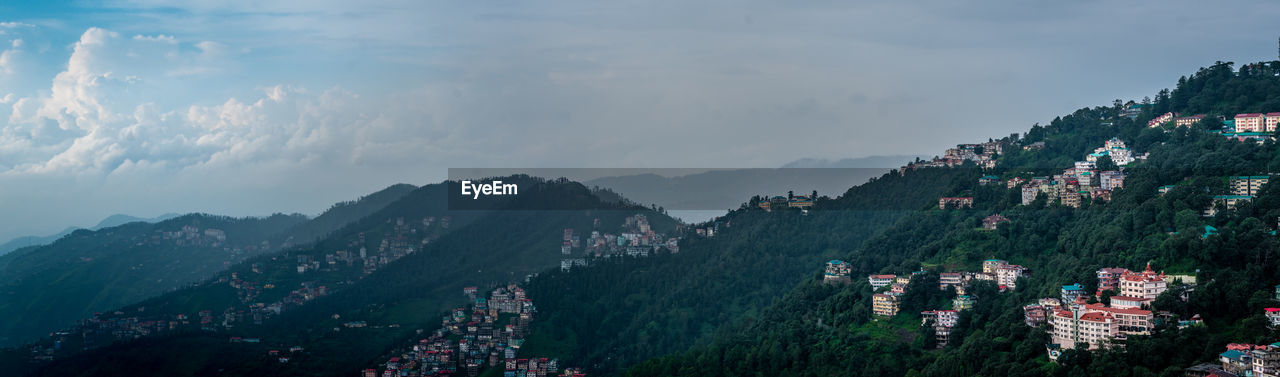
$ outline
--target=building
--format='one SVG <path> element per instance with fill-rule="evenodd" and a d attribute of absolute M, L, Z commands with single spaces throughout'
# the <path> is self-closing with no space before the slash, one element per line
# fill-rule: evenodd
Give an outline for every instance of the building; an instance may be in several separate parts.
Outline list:
<path fill-rule="evenodd" d="M 1204 114 L 1198 114 L 1194 115 L 1181 117 L 1175 117 L 1173 120 L 1175 127 L 1188 127 L 1193 125 L 1199 122 L 1207 116 Z"/>
<path fill-rule="evenodd" d="M 1171 112 L 1168 112 L 1153 119 L 1148 122 L 1148 127 L 1157 127 L 1174 120 L 1175 114 Z"/>
<path fill-rule="evenodd" d="M 1167 283 L 1164 279 L 1165 277 L 1163 273 L 1158 274 L 1153 271 L 1148 263 L 1145 270 L 1141 273 L 1127 272 L 1123 275 L 1119 281 L 1120 296 L 1124 296 L 1154 300 L 1167 289 Z"/>
<path fill-rule="evenodd" d="M 951 272 L 953 273 L 941 273 L 939 280 L 939 289 L 945 290 L 951 287 L 957 287 L 963 284 L 963 273 Z"/>
<path fill-rule="evenodd" d="M 1038 186 L 1027 185 L 1022 188 L 1021 201 L 1022 205 L 1028 205 L 1035 201 L 1039 194 L 1040 194 L 1041 190 Z"/>
<path fill-rule="evenodd" d="M 989 259 L 984 261 L 982 266 L 984 274 L 989 274 L 994 275 L 999 267 L 1007 264 L 1007 262 L 1003 260 L 993 259 Z"/>
<path fill-rule="evenodd" d="M 884 294 L 875 294 L 873 297 L 873 313 L 878 316 L 889 317 L 895 316 L 898 313 L 899 307 L 898 297 L 896 295 Z"/>
<path fill-rule="evenodd" d="M 1216 195 L 1212 197 L 1212 201 L 1210 207 L 1203 212 L 1207 216 L 1214 216 L 1221 210 L 1234 211 L 1240 205 L 1247 202 L 1251 202 L 1254 196 L 1242 195 Z"/>
<path fill-rule="evenodd" d="M 1103 342 L 1119 343 L 1124 341 L 1128 335 L 1148 335 L 1153 327 L 1153 313 L 1147 310 L 1110 308 L 1100 304 L 1083 304 L 1083 299 L 1079 299 L 1070 308 L 1056 311 L 1049 319 L 1052 330 L 1053 342 L 1060 345 L 1061 349 L 1072 349 L 1087 343 L 1089 349 L 1096 349 L 1103 346 Z"/>
<path fill-rule="evenodd" d="M 1255 196 L 1259 195 L 1261 189 L 1269 180 L 1269 176 L 1229 176 L 1230 188 L 1231 195 Z"/>
<path fill-rule="evenodd" d="M 999 214 L 993 214 L 983 219 L 983 228 L 989 230 L 996 230 L 1000 223 L 1009 222 L 1009 219 Z"/>
<path fill-rule="evenodd" d="M 1280 112 L 1272 112 L 1264 115 L 1264 127 L 1266 133 L 1274 132 L 1280 124 Z"/>
<path fill-rule="evenodd" d="M 1252 372 L 1254 377 L 1275 377 L 1280 376 L 1280 347 L 1275 344 L 1255 348 L 1251 353 L 1252 363 Z"/>
<path fill-rule="evenodd" d="M 1080 193 L 1076 191 L 1072 190 L 1067 191 L 1062 193 L 1060 199 L 1061 204 L 1066 207 L 1079 208 L 1082 204 L 1082 199 Z"/>
<path fill-rule="evenodd" d="M 959 316 L 957 310 L 938 310 L 934 311 L 925 311 L 921 313 L 922 321 L 922 326 L 930 326 L 934 329 L 937 348 L 942 348 L 946 346 L 949 341 L 949 336 L 952 328 L 956 325 Z"/>
<path fill-rule="evenodd" d="M 1024 323 L 1030 327 L 1037 327 L 1046 323 L 1047 318 L 1046 315 L 1046 308 L 1040 305 L 1032 304 L 1023 307 L 1024 311 Z"/>
<path fill-rule="evenodd" d="M 1234 120 L 1235 132 L 1265 132 L 1265 115 L 1260 113 L 1245 113 L 1235 115 Z"/>
<path fill-rule="evenodd" d="M 850 265 L 846 262 L 841 260 L 830 260 L 826 266 L 824 274 L 824 283 L 841 283 L 846 284 L 851 281 L 850 277 L 851 269 Z"/>
<path fill-rule="evenodd" d="M 1271 327 L 1280 327 L 1280 308 L 1265 308 L 1265 314 L 1269 322 Z"/>
<path fill-rule="evenodd" d="M 952 306 L 953 309 L 959 311 L 972 309 L 974 304 L 974 300 L 971 296 L 965 295 L 958 295 L 953 299 Z"/>
<path fill-rule="evenodd" d="M 876 275 L 869 275 L 868 280 L 873 289 L 873 290 L 882 288 L 891 285 L 895 279 L 895 275 L 889 274 L 880 274 Z"/>
<path fill-rule="evenodd" d="M 1025 267 L 1018 265 L 1009 265 L 1007 264 L 998 268 L 996 273 L 998 285 L 1007 287 L 1011 289 L 1016 289 L 1016 280 L 1024 275 L 1027 269 Z"/>
<path fill-rule="evenodd" d="M 1125 173 L 1118 171 L 1109 170 L 1100 172 L 1100 187 L 1104 190 L 1115 190 L 1123 187 L 1124 181 L 1126 177 Z"/>
<path fill-rule="evenodd" d="M 1112 340 L 1119 335 L 1119 324 L 1111 314 L 1100 312 L 1086 312 L 1078 310 L 1058 310 L 1050 317 L 1050 321 L 1052 341 L 1062 349 L 1074 349 L 1083 345 L 1085 349 L 1097 349 L 1102 347 L 1104 342 Z"/>
<path fill-rule="evenodd" d="M 1076 283 L 1077 284 L 1065 285 L 1061 287 L 1060 297 L 1063 302 L 1073 302 L 1077 299 L 1086 295 L 1083 285 Z"/>
<path fill-rule="evenodd" d="M 1149 308 L 1153 300 L 1141 297 L 1117 296 L 1110 297 L 1110 305 L 1112 308 L 1123 309 L 1136 309 Z"/>
<path fill-rule="evenodd" d="M 1098 291 L 1115 290 L 1119 289 L 1119 279 L 1125 274 L 1129 272 L 1127 269 L 1119 268 L 1102 268 L 1096 272 L 1098 280 Z"/>
<path fill-rule="evenodd" d="M 972 208 L 973 204 L 973 197 L 944 197 L 939 199 L 939 209 L 951 209 Z"/>

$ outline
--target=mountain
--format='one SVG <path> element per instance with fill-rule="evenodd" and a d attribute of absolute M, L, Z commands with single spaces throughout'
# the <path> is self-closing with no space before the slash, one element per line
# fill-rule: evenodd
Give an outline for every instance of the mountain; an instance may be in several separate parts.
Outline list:
<path fill-rule="evenodd" d="M 895 169 L 904 165 L 917 159 L 927 159 L 931 156 L 919 155 L 894 155 L 892 156 L 871 156 L 855 158 L 848 158 L 837 160 L 806 158 L 793 161 L 783 165 L 782 168 L 870 168 Z"/>
<path fill-rule="evenodd" d="M 18 249 L 30 246 L 46 245 L 81 228 L 77 227 L 69 227 L 62 231 L 53 235 L 45 236 L 28 236 L 18 237 L 8 241 L 0 245 L 0 255 L 5 254 Z M 179 216 L 178 214 L 170 213 L 151 218 L 141 218 L 133 216 L 121 214 L 115 214 L 105 218 L 95 225 L 86 229 L 94 230 L 121 225 L 132 222 L 145 222 L 154 223 L 170 219 Z"/>
<path fill-rule="evenodd" d="M 655 174 L 645 174 L 597 178 L 582 182 L 586 185 L 606 188 L 638 203 L 654 204 L 668 210 L 725 210 L 739 207 L 745 198 L 755 195 L 784 195 L 788 192 L 809 195 L 815 191 L 821 194 L 842 192 L 897 167 L 881 167 L 830 169 L 822 168 L 735 169 L 731 170 L 716 170 L 672 177 L 667 177 Z"/>
<path fill-rule="evenodd" d="M 646 208 L 600 199 L 583 185 L 573 182 L 525 177 L 502 177 L 503 182 L 520 184 L 520 194 L 484 210 L 453 210 L 446 198 L 449 183 L 427 185 L 413 191 L 380 210 L 313 243 L 243 261 L 214 278 L 92 318 L 90 323 L 125 323 L 171 319 L 180 314 L 192 319 L 191 327 L 214 326 L 216 330 L 186 332 L 181 329 L 111 346 L 115 334 L 96 332 L 92 326 L 67 330 L 72 335 L 47 338 L 34 347 L 52 347 L 56 340 L 63 350 L 95 349 L 45 366 L 37 374 L 108 375 L 140 357 L 161 361 L 148 373 L 194 375 L 215 374 L 341 375 L 360 369 L 419 330 L 439 325 L 439 313 L 463 303 L 462 286 L 488 286 L 523 280 L 561 264 L 561 245 L 566 227 L 582 231 L 620 229 L 628 217 L 644 213 L 655 232 L 672 233 L 678 225 L 674 220 Z M 262 348 L 226 343 L 227 336 L 261 339 L 264 347 L 303 346 L 307 351 L 306 359 L 281 368 L 278 362 L 262 363 Z M 323 292 L 304 299 L 294 295 L 297 288 L 324 286 Z M 200 324 L 200 313 L 214 309 L 220 314 L 214 325 Z M 366 330 L 337 330 L 353 320 L 369 324 Z M 283 310 L 264 314 L 254 308 L 274 307 L 281 302 Z M 223 327 L 223 313 L 240 319 Z M 317 268 L 305 267 L 312 261 L 319 262 Z"/>
<path fill-rule="evenodd" d="M 96 230 L 76 230 L 47 245 L 20 249 L 0 257 L 0 345 L 15 345 L 46 334 L 96 312 L 116 308 L 200 281 L 252 257 L 312 240 L 319 235 L 329 233 L 379 210 L 416 188 L 401 183 L 355 200 L 336 204 L 313 220 L 301 215 L 277 215 L 261 218 L 236 218 L 199 214 L 183 215 L 154 223 L 142 222 L 133 217 L 121 215 L 111 216 L 99 223 Z"/>

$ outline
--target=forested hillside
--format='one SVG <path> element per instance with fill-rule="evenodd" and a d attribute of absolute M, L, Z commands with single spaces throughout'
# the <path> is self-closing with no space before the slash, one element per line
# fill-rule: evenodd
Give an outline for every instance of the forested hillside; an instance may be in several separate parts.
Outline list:
<path fill-rule="evenodd" d="M 263 218 L 236 218 L 199 214 L 186 215 L 155 223 L 134 222 L 95 230 L 78 230 L 48 245 L 24 248 L 0 257 L 0 336 L 0 346 L 10 346 L 42 336 L 98 311 L 104 311 L 132 303 L 203 280 L 236 264 L 295 243 L 309 241 L 364 217 L 413 190 L 413 185 L 394 185 L 354 201 L 338 203 L 314 219 L 299 215 L 275 215 Z"/>
<path fill-rule="evenodd" d="M 463 303 L 462 286 L 492 286 L 524 279 L 558 265 L 561 258 L 560 245 L 564 229 L 618 228 L 625 217 L 645 213 L 654 229 L 673 233 L 677 222 L 647 208 L 603 202 L 579 183 L 507 176 L 503 181 L 520 183 L 522 194 L 502 208 L 484 211 L 452 210 L 447 206 L 445 183 L 425 186 L 312 245 L 256 258 L 234 266 L 215 280 L 122 308 L 113 318 L 170 318 L 181 313 L 194 317 L 199 310 L 233 308 L 251 311 L 257 303 L 289 298 L 286 291 L 302 286 L 325 286 L 328 292 L 256 323 L 246 320 L 204 331 L 178 331 L 105 346 L 42 366 L 34 375 L 113 375 L 145 360 L 159 360 L 145 375 L 255 375 L 344 376 L 374 364 L 376 357 L 401 344 L 420 329 L 434 329 L 447 309 Z M 344 262 L 304 273 L 294 271 L 299 257 L 324 259 L 364 247 L 372 257 L 384 239 L 421 248 L 401 255 L 370 272 Z M 285 366 L 266 356 L 266 350 L 297 346 L 306 349 Z M 251 300 L 243 300 L 246 285 L 263 287 L 273 285 Z M 261 339 L 261 344 L 227 343 L 228 336 Z M 560 210 L 529 210 L 521 208 L 546 206 Z M 368 325 L 353 329 L 345 326 L 351 321 Z"/>
<path fill-rule="evenodd" d="M 1020 191 L 1003 185 L 980 186 L 976 180 L 940 180 L 929 185 L 952 187 L 948 195 L 973 195 L 974 210 L 929 210 L 911 214 L 855 251 L 841 256 L 852 263 L 854 282 L 848 285 L 824 285 L 816 274 L 768 309 L 757 321 L 744 322 L 717 337 L 712 345 L 643 363 L 626 372 L 632 376 L 825 376 L 829 375 L 922 376 L 1086 376 L 1182 376 L 1183 369 L 1202 362 L 1214 362 L 1227 343 L 1267 344 L 1280 339 L 1280 332 L 1268 328 L 1261 308 L 1275 305 L 1271 288 L 1280 282 L 1280 245 L 1274 233 L 1280 212 L 1280 185 L 1265 185 L 1254 201 L 1209 218 L 1201 216 L 1215 195 L 1227 192 L 1227 175 L 1267 174 L 1280 168 L 1280 149 L 1274 141 L 1259 142 L 1230 140 L 1215 132 L 1221 122 L 1202 122 L 1191 127 L 1146 127 L 1146 120 L 1166 111 L 1232 116 L 1235 112 L 1280 110 L 1280 92 L 1273 63 L 1250 65 L 1235 73 L 1228 64 L 1219 64 L 1179 81 L 1177 89 L 1157 95 L 1155 108 L 1131 120 L 1117 115 L 1125 105 L 1085 109 L 1032 129 L 1019 143 L 1045 142 L 1043 149 L 1007 149 L 996 171 L 1003 178 L 1039 175 L 1066 168 L 1108 138 L 1131 140 L 1133 149 L 1150 153 L 1147 159 L 1128 166 L 1124 188 L 1113 191 L 1111 200 L 1087 201 L 1079 209 L 1046 202 L 1043 196 L 1029 205 L 1022 205 Z M 1176 320 L 1163 320 L 1151 336 L 1130 336 L 1122 347 L 1095 351 L 1069 350 L 1055 363 L 1048 361 L 1045 346 L 1050 341 L 1045 329 L 1024 325 L 1022 307 L 1042 297 L 1057 297 L 1060 286 L 1080 282 L 1092 293 L 1098 282 L 1095 271 L 1103 267 L 1141 268 L 1146 262 L 1166 272 L 1196 276 L 1198 283 L 1190 293 L 1171 288 L 1155 301 L 1153 307 L 1183 321 L 1199 314 L 1205 323 L 1179 329 Z M 1018 281 L 1016 290 L 1001 293 L 993 284 L 980 282 L 968 290 L 978 304 L 962 312 L 946 349 L 934 350 L 932 328 L 921 327 L 920 311 L 945 308 L 954 293 L 937 289 L 939 272 L 973 270 L 989 257 L 1028 267 L 1033 274 Z M 862 277 L 872 273 L 905 273 L 924 268 L 927 272 L 910 283 L 901 299 L 901 313 L 889 319 L 872 316 L 872 289 Z M 994 231 L 982 229 L 982 219 L 997 212 L 1012 220 Z M 1156 188 L 1173 185 L 1163 196 Z M 907 173 L 927 175 L 929 169 Z"/>

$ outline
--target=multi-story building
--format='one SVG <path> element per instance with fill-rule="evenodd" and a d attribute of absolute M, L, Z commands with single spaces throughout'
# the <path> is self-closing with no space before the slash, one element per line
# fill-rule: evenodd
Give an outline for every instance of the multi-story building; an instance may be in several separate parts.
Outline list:
<path fill-rule="evenodd" d="M 974 304 L 974 300 L 971 296 L 965 295 L 957 295 L 953 300 L 952 305 L 953 309 L 957 311 L 967 310 L 972 309 Z"/>
<path fill-rule="evenodd" d="M 1171 112 L 1168 112 L 1153 119 L 1148 122 L 1148 127 L 1157 127 L 1174 120 L 1175 114 Z"/>
<path fill-rule="evenodd" d="M 1063 302 L 1073 302 L 1086 294 L 1083 285 L 1076 283 L 1077 284 L 1065 285 L 1061 287 L 1060 297 Z"/>
<path fill-rule="evenodd" d="M 1280 348 L 1273 344 L 1254 349 L 1251 353 L 1252 361 L 1252 371 L 1254 377 L 1275 377 L 1280 376 Z"/>
<path fill-rule="evenodd" d="M 1269 181 L 1269 176 L 1229 176 L 1231 195 L 1257 196 L 1260 192 L 1261 188 Z"/>
<path fill-rule="evenodd" d="M 1221 210 L 1234 211 L 1240 205 L 1244 203 L 1251 202 L 1254 197 L 1247 195 L 1214 195 L 1212 199 L 1210 207 L 1205 210 L 1204 214 L 1207 216 L 1214 216 Z"/>
<path fill-rule="evenodd" d="M 999 267 L 1007 264 L 1007 262 L 1003 260 L 995 259 L 988 259 L 983 262 L 982 266 L 984 274 L 989 274 L 994 275 Z"/>
<path fill-rule="evenodd" d="M 1167 284 L 1163 273 L 1158 274 L 1152 270 L 1149 263 L 1142 273 L 1126 272 L 1119 281 L 1120 296 L 1143 298 L 1153 300 L 1167 289 Z"/>
<path fill-rule="evenodd" d="M 1100 187 L 1105 190 L 1115 190 L 1123 187 L 1124 181 L 1126 177 L 1125 173 L 1118 171 L 1108 170 L 1100 173 Z"/>
<path fill-rule="evenodd" d="M 1264 126 L 1265 132 L 1274 132 L 1280 124 L 1280 112 L 1272 112 L 1264 115 Z"/>
<path fill-rule="evenodd" d="M 1235 132 L 1265 132 L 1265 115 L 1260 113 L 1244 113 L 1235 115 L 1234 120 Z"/>
<path fill-rule="evenodd" d="M 1027 269 L 1025 267 L 1018 265 L 1010 265 L 1006 264 L 998 268 L 996 272 L 997 280 L 997 284 L 1003 286 L 1007 287 L 1010 289 L 1016 289 L 1016 280 L 1024 275 Z"/>
<path fill-rule="evenodd" d="M 869 275 L 868 280 L 873 289 L 879 289 L 893 284 L 896 275 L 888 274 L 878 274 L 876 275 Z"/>
<path fill-rule="evenodd" d="M 1137 297 L 1121 296 L 1117 295 L 1110 298 L 1110 305 L 1112 308 L 1123 309 L 1140 309 L 1150 307 L 1150 303 L 1154 300 L 1145 298 Z"/>
<path fill-rule="evenodd" d="M 824 283 L 848 283 L 852 280 L 850 278 L 851 268 L 847 262 L 841 260 L 831 260 L 827 263 L 824 275 Z"/>
<path fill-rule="evenodd" d="M 934 329 L 936 342 L 938 348 L 942 348 L 946 346 L 949 341 L 950 330 L 955 326 L 958 320 L 958 312 L 955 310 L 938 310 L 936 311 L 926 311 L 921 313 L 922 321 L 922 326 L 930 326 Z"/>
<path fill-rule="evenodd" d="M 1102 268 L 1096 272 L 1098 280 L 1098 291 L 1114 290 L 1118 289 L 1120 279 L 1124 274 L 1130 272 L 1126 269 L 1120 268 Z"/>
<path fill-rule="evenodd" d="M 1024 323 L 1030 327 L 1037 327 L 1045 323 L 1047 319 L 1045 307 L 1037 304 L 1033 304 L 1024 306 Z"/>
<path fill-rule="evenodd" d="M 1040 194 L 1041 190 L 1039 186 L 1028 185 L 1021 188 L 1021 201 L 1022 205 L 1028 205 L 1032 203 L 1037 197 Z"/>
<path fill-rule="evenodd" d="M 1116 338 L 1119 334 L 1119 324 L 1111 314 L 1103 312 L 1088 312 L 1080 310 L 1058 310 L 1049 319 L 1052 330 L 1052 341 L 1063 349 L 1074 349 L 1083 345 L 1086 349 L 1097 349 L 1103 346 L 1104 342 Z"/>
<path fill-rule="evenodd" d="M 889 317 L 895 316 L 898 313 L 899 307 L 898 297 L 896 295 L 886 294 L 875 294 L 873 297 L 873 313 L 878 316 Z"/>
<path fill-rule="evenodd" d="M 1078 208 L 1081 206 L 1082 202 L 1081 196 L 1078 191 L 1071 190 L 1067 190 L 1061 194 L 1060 200 L 1062 205 L 1067 207 Z"/>
<path fill-rule="evenodd" d="M 1198 114 L 1194 115 L 1181 117 L 1175 117 L 1173 120 L 1175 127 L 1187 127 L 1191 126 L 1204 119 L 1207 116 L 1204 114 Z"/>
<path fill-rule="evenodd" d="M 951 287 L 961 286 L 963 283 L 963 273 L 953 272 L 951 273 L 941 273 L 939 281 L 939 289 L 945 290 Z"/>
<path fill-rule="evenodd" d="M 1269 322 L 1271 327 L 1280 327 L 1280 308 L 1265 308 L 1265 314 Z"/>

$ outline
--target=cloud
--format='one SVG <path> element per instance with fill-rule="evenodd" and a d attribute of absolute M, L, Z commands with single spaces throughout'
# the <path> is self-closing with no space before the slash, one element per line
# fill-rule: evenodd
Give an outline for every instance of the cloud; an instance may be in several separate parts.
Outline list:
<path fill-rule="evenodd" d="M 16 98 L 11 94 L 4 97 L 4 103 L 12 103 L 9 124 L 0 130 L 0 160 L 14 162 L 0 168 L 0 175 L 33 175 L 105 176 L 147 169 L 218 171 L 225 173 L 248 166 L 279 164 L 294 166 L 354 166 L 373 160 L 406 158 L 432 143 L 431 127 L 423 122 L 430 119 L 418 96 L 371 100 L 339 87 L 314 92 L 304 87 L 273 85 L 244 97 L 230 97 L 218 104 L 163 107 L 142 93 L 156 81 L 166 81 L 154 72 L 166 72 L 166 76 L 202 67 L 191 62 L 214 63 L 230 54 L 228 45 L 209 41 L 196 43 L 193 50 L 183 49 L 180 42 L 171 37 L 122 37 L 118 32 L 90 27 L 73 46 L 64 71 L 55 75 L 46 96 Z"/>
<path fill-rule="evenodd" d="M 177 40 L 172 36 L 168 35 L 159 34 L 152 36 L 140 35 L 136 35 L 132 38 L 135 40 L 156 42 L 170 44 L 178 44 Z"/>
<path fill-rule="evenodd" d="M 11 42 L 11 48 L 0 51 L 0 75 L 12 75 L 15 71 L 16 57 L 19 53 L 19 49 L 23 46 L 23 39 L 13 39 Z"/>

